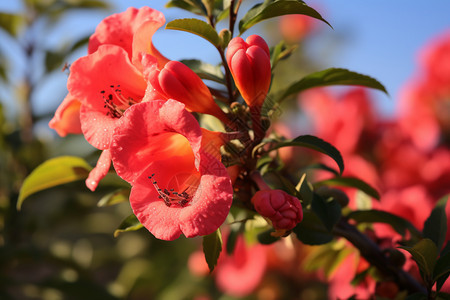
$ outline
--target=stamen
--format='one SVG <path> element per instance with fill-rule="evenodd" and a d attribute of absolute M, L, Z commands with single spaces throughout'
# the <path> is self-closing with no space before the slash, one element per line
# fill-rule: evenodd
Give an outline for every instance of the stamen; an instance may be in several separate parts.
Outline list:
<path fill-rule="evenodd" d="M 158 186 L 157 181 L 152 178 L 156 175 L 152 173 L 152 175 L 148 177 L 151 181 L 155 189 L 158 193 L 158 199 L 163 199 L 163 200 L 166 205 L 166 206 L 170 207 L 174 204 L 178 204 L 179 206 L 183 207 L 187 206 L 192 198 L 192 196 L 187 193 L 188 188 L 186 188 L 183 192 L 179 193 L 174 191 L 174 189 L 169 190 L 166 188 L 163 189 Z"/>
<path fill-rule="evenodd" d="M 106 94 L 106 90 L 101 90 L 100 92 L 102 96 L 105 103 L 104 107 L 108 109 L 107 116 L 111 116 L 113 118 L 120 118 L 125 110 L 132 105 L 138 103 L 130 97 L 126 97 L 122 94 L 122 90 L 120 89 L 120 85 L 115 86 L 110 84 L 110 93 Z"/>

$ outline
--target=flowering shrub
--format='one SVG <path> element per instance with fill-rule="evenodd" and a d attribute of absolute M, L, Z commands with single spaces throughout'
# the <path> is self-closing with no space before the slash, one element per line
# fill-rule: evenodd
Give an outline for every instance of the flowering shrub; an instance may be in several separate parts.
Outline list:
<path fill-rule="evenodd" d="M 328 23 L 318 12 L 301 1 L 289 0 L 267 1 L 254 7 L 238 20 L 241 1 L 232 1 L 227 8 L 213 1 L 170 1 L 170 5 L 201 15 L 207 19 L 178 19 L 167 23 L 166 29 L 186 31 L 207 39 L 216 49 L 222 64 L 215 66 L 199 61 L 173 61 L 162 55 L 152 43 L 152 36 L 166 23 L 163 14 L 149 7 L 131 8 L 103 19 L 89 40 L 88 54 L 71 63 L 67 96 L 48 125 L 61 136 L 80 134 L 101 153 L 94 169 L 78 157 L 57 157 L 38 166 L 24 182 L 18 202 L 18 209 L 29 195 L 50 187 L 83 179 L 90 190 L 95 191 L 108 174 L 126 181 L 127 198 L 133 213 L 123 221 L 114 234 L 132 231 L 145 227 L 155 238 L 170 241 L 201 236 L 204 259 L 220 291 L 239 297 L 252 293 L 263 293 L 273 282 L 265 273 L 278 268 L 270 261 L 283 262 L 278 271 L 297 285 L 298 275 L 327 286 L 328 299 L 369 299 L 377 296 L 392 299 L 445 299 L 450 271 L 450 250 L 446 204 L 449 192 L 450 166 L 448 101 L 450 93 L 448 35 L 426 52 L 422 61 L 425 77 L 405 91 L 397 122 L 381 120 L 372 106 L 367 87 L 386 92 L 382 84 L 369 76 L 345 69 L 331 68 L 306 75 L 280 87 L 273 84 L 274 70 L 280 61 L 288 59 L 294 49 L 284 43 L 270 47 L 262 36 L 254 34 L 244 39 L 239 37 L 256 23 L 278 16 L 295 15 Z M 284 137 L 281 128 L 289 128 L 282 116 L 287 102 L 299 107 L 312 123 L 306 134 L 293 138 Z M 323 87 L 332 85 L 356 85 L 340 96 Z M 196 252 L 193 273 L 205 275 L 204 262 Z M 227 15 L 229 19 L 229 27 L 217 33 L 216 26 Z M 428 131 L 414 126 L 417 117 Z M 297 152 L 281 152 L 287 147 L 296 147 Z M 112 196 L 104 201 L 114 204 L 117 200 Z M 302 266 L 302 272 L 285 266 Z M 235 36 L 235 24 L 239 30 L 239 36 Z"/>

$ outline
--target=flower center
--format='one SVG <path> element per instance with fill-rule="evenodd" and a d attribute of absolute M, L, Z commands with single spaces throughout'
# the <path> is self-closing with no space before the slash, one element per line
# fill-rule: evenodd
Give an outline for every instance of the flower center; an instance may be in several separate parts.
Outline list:
<path fill-rule="evenodd" d="M 192 190 L 193 186 L 187 185 L 185 189 L 181 192 L 176 192 L 173 188 L 169 189 L 159 187 L 158 183 L 154 178 L 155 174 L 153 174 L 147 178 L 151 180 L 154 187 L 159 194 L 158 198 L 163 200 L 166 206 L 170 207 L 175 204 L 178 207 L 184 207 L 188 205 L 192 199 L 195 192 L 195 190 Z"/>
<path fill-rule="evenodd" d="M 123 114 L 126 109 L 137 102 L 132 98 L 124 96 L 121 89 L 120 90 L 120 85 L 115 86 L 110 84 L 109 88 L 110 88 L 108 92 L 104 90 L 100 91 L 102 95 L 104 102 L 104 106 L 107 110 L 106 115 L 112 118 L 120 118 Z"/>

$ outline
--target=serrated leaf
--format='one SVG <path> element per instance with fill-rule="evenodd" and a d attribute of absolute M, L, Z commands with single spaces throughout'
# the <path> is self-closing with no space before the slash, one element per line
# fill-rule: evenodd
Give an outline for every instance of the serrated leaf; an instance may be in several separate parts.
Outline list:
<path fill-rule="evenodd" d="M 52 187 L 87 178 L 89 173 L 92 168 L 86 161 L 81 158 L 72 156 L 63 156 L 55 158 L 46 161 L 37 167 L 24 181 L 20 191 L 17 203 L 17 209 L 20 210 L 23 201 L 29 196 L 35 193 Z"/>
<path fill-rule="evenodd" d="M 317 151 L 327 155 L 335 161 L 339 167 L 341 175 L 344 169 L 344 164 L 343 159 L 340 153 L 334 146 L 327 142 L 317 137 L 310 135 L 304 135 L 298 137 L 294 139 L 282 141 L 283 142 L 278 142 L 275 146 L 271 147 L 267 152 L 275 150 L 282 147 L 293 146 L 297 146 L 309 148 Z"/>
<path fill-rule="evenodd" d="M 416 244 L 412 247 L 404 246 L 398 247 L 405 250 L 410 253 L 417 264 L 423 276 L 424 281 L 427 282 L 432 278 L 434 268 L 436 264 L 437 258 L 437 248 L 435 244 L 432 240 L 426 238 L 421 240 Z"/>
<path fill-rule="evenodd" d="M 120 233 L 124 232 L 135 231 L 140 229 L 143 228 L 143 225 L 142 225 L 134 214 L 132 214 L 125 218 L 119 226 L 115 231 L 114 233 L 114 237 L 117 237 Z"/>
<path fill-rule="evenodd" d="M 186 31 L 192 33 L 201 37 L 207 40 L 215 46 L 218 46 L 220 42 L 220 38 L 216 31 L 212 26 L 205 22 L 201 20 L 193 18 L 186 19 L 177 19 L 170 22 L 166 25 L 166 29 Z"/>
<path fill-rule="evenodd" d="M 301 1 L 292 0 L 292 1 L 285 0 L 283 1 L 265 1 L 263 4 L 255 6 L 243 17 L 239 23 L 239 28 L 240 34 L 242 34 L 251 27 L 256 24 L 264 20 L 288 14 L 300 14 L 308 16 L 322 21 L 331 26 L 318 12 Z"/>
<path fill-rule="evenodd" d="M 423 236 L 430 239 L 437 245 L 437 249 L 440 250 L 445 242 L 447 230 L 447 220 L 445 208 L 446 208 L 447 201 L 450 196 L 446 195 L 439 200 L 432 211 L 430 215 L 427 219 L 424 224 L 423 232 Z"/>
<path fill-rule="evenodd" d="M 206 63 L 199 60 L 193 59 L 189 59 L 191 60 L 181 60 L 182 63 L 186 65 L 197 74 L 200 78 L 213 81 L 220 83 L 224 83 L 224 76 L 221 70 L 220 66 L 215 66 L 211 64 Z"/>
<path fill-rule="evenodd" d="M 313 199 L 311 204 L 311 208 L 320 219 L 325 226 L 330 233 L 333 228 L 340 219 L 341 217 L 341 207 L 336 199 L 327 200 L 319 196 L 318 194 L 314 193 L 313 195 Z"/>
<path fill-rule="evenodd" d="M 377 210 L 361 210 L 351 212 L 347 217 L 354 220 L 359 223 L 385 223 L 391 225 L 394 230 L 398 233 L 403 236 L 405 235 L 407 229 L 417 238 L 421 238 L 422 236 L 420 231 L 414 227 L 411 223 L 406 220 L 402 218 L 385 211 Z"/>
<path fill-rule="evenodd" d="M 208 265 L 210 272 L 212 272 L 217 264 L 218 259 L 222 250 L 222 238 L 221 234 L 220 229 L 217 229 L 216 231 L 209 235 L 205 236 L 203 236 L 203 250 L 205 257 L 205 259 Z"/>
<path fill-rule="evenodd" d="M 318 182 L 317 182 L 313 185 L 317 187 L 325 185 L 328 186 L 342 186 L 356 188 L 362 191 L 368 195 L 378 200 L 380 199 L 380 196 L 377 190 L 371 186 L 367 183 L 357 178 L 353 177 L 337 177 L 329 179 Z"/>
<path fill-rule="evenodd" d="M 110 193 L 109 193 L 101 198 L 97 204 L 98 207 L 101 207 L 113 205 L 120 203 L 125 202 L 129 200 L 130 191 L 132 190 L 128 189 L 119 189 Z"/>
<path fill-rule="evenodd" d="M 353 85 L 362 86 L 379 90 L 387 94 L 387 91 L 381 83 L 375 79 L 366 75 L 340 68 L 331 68 L 310 74 L 301 79 L 290 86 L 282 92 L 278 99 L 280 101 L 291 95 L 293 95 L 310 88 L 337 85 Z"/>
<path fill-rule="evenodd" d="M 18 34 L 25 20 L 24 21 L 24 16 L 16 14 L 12 14 L 3 12 L 0 12 L 0 28 L 7 32 L 9 34 L 14 37 Z"/>
<path fill-rule="evenodd" d="M 320 245 L 325 244 L 333 240 L 334 236 L 329 232 L 317 215 L 312 212 L 305 210 L 303 213 L 303 219 L 293 230 L 299 240 L 303 243 L 309 245 Z"/>

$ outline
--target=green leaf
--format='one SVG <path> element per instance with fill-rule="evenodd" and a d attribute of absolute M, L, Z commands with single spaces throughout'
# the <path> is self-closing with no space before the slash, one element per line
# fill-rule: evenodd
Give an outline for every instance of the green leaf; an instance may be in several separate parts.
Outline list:
<path fill-rule="evenodd" d="M 293 84 L 284 91 L 279 98 L 278 102 L 291 95 L 296 94 L 304 90 L 316 87 L 335 85 L 354 85 L 367 87 L 377 89 L 388 94 L 384 86 L 374 78 L 345 69 L 339 68 L 330 68 L 325 70 L 313 73 L 306 76 Z"/>
<path fill-rule="evenodd" d="M 260 244 L 269 245 L 274 243 L 281 239 L 279 238 L 281 237 L 275 237 L 270 234 L 276 231 L 274 229 L 270 229 L 259 233 L 257 236 L 257 238 Z"/>
<path fill-rule="evenodd" d="M 47 72 L 50 72 L 54 70 L 62 67 L 66 54 L 61 52 L 49 51 L 48 50 L 45 54 L 45 64 Z"/>
<path fill-rule="evenodd" d="M 367 183 L 357 178 L 351 177 L 336 177 L 330 179 L 317 182 L 313 185 L 316 187 L 325 186 L 323 185 L 330 186 L 342 186 L 356 188 L 362 191 L 368 195 L 378 200 L 380 199 L 380 196 L 377 190 L 371 186 Z"/>
<path fill-rule="evenodd" d="M 186 65 L 197 74 L 200 78 L 213 81 L 220 83 L 224 83 L 224 76 L 221 70 L 220 66 L 215 66 L 211 64 L 206 63 L 199 60 L 193 59 L 189 59 L 191 60 L 181 60 L 182 63 Z"/>
<path fill-rule="evenodd" d="M 108 206 L 113 205 L 124 202 L 125 202 L 129 201 L 130 189 L 126 188 L 128 189 L 119 189 L 108 194 L 102 197 L 97 204 L 98 207 Z"/>
<path fill-rule="evenodd" d="M 272 71 L 281 59 L 282 60 L 288 58 L 292 53 L 292 52 L 296 50 L 298 46 L 296 45 L 286 45 L 285 41 L 282 41 L 270 49 L 271 57 L 271 61 Z"/>
<path fill-rule="evenodd" d="M 420 239 L 422 235 L 420 231 L 414 227 L 411 223 L 406 220 L 402 218 L 385 211 L 377 210 L 362 210 L 351 212 L 347 217 L 354 220 L 359 223 L 385 223 L 391 225 L 394 230 L 398 233 L 403 236 L 406 234 L 406 230 L 409 230 L 415 237 Z"/>
<path fill-rule="evenodd" d="M 212 272 L 217 264 L 218 259 L 222 250 L 222 238 L 221 234 L 220 229 L 217 229 L 216 231 L 209 235 L 205 236 L 203 236 L 203 250 L 205 257 L 205 259 L 208 265 L 210 272 Z"/>
<path fill-rule="evenodd" d="M 114 237 L 117 237 L 120 233 L 124 232 L 135 231 L 140 229 L 143 228 L 143 225 L 142 225 L 134 214 L 132 214 L 125 218 L 119 226 L 115 231 L 114 233 Z"/>
<path fill-rule="evenodd" d="M 444 271 L 441 268 L 445 269 L 445 265 L 449 264 L 444 261 L 445 262 L 440 262 L 438 261 L 435 267 L 434 272 L 434 278 L 436 278 L 436 290 L 439 291 L 442 287 L 450 275 L 450 271 L 449 273 L 443 275 L 439 275 Z M 450 241 L 447 241 L 446 245 L 443 249 L 440 254 L 440 259 L 444 256 L 450 254 Z"/>
<path fill-rule="evenodd" d="M 177 19 L 170 22 L 166 25 L 166 29 L 186 31 L 197 35 L 211 42 L 214 46 L 218 46 L 220 42 L 220 38 L 216 31 L 212 26 L 205 22 L 201 20 L 193 18 L 187 19 Z"/>
<path fill-rule="evenodd" d="M 7 32 L 9 34 L 14 37 L 17 36 L 24 22 L 25 21 L 23 16 L 18 14 L 13 14 L 2 12 L 0 12 L 0 28 Z"/>
<path fill-rule="evenodd" d="M 334 199 L 325 199 L 318 195 L 319 194 L 313 193 L 313 199 L 311 205 L 312 209 L 321 220 L 329 232 L 331 232 L 336 223 L 340 220 L 341 216 L 341 207 L 339 204 L 339 202 Z"/>
<path fill-rule="evenodd" d="M 29 196 L 35 193 L 52 187 L 87 178 L 89 173 L 92 168 L 88 163 L 81 158 L 72 156 L 63 156 L 55 158 L 46 161 L 37 167 L 24 181 L 19 194 L 17 205 L 17 209 L 20 210 L 23 201 Z"/>
<path fill-rule="evenodd" d="M 318 12 L 301 1 L 292 0 L 292 1 L 287 0 L 281 1 L 268 1 L 266 0 L 263 4 L 257 5 L 250 9 L 247 13 L 241 20 L 239 23 L 239 28 L 240 34 L 242 34 L 251 27 L 256 24 L 262 21 L 267 19 L 284 15 L 289 14 L 302 14 L 322 21 L 331 26 Z"/>
<path fill-rule="evenodd" d="M 199 15 L 205 16 L 207 12 L 203 5 L 202 5 L 201 1 L 195 0 L 171 0 L 164 6 L 168 8 L 174 7 L 182 9 L 193 13 Z"/>
<path fill-rule="evenodd" d="M 339 167 L 341 175 L 344 169 L 344 164 L 343 159 L 340 153 L 334 146 L 323 140 L 317 137 L 310 135 L 303 135 L 291 140 L 287 140 L 279 142 L 274 146 L 266 151 L 269 152 L 275 150 L 282 147 L 293 146 L 297 146 L 309 148 L 325 154 L 332 158 L 336 162 Z"/>
<path fill-rule="evenodd" d="M 437 248 L 435 244 L 432 240 L 426 238 L 421 240 L 417 244 L 412 247 L 404 246 L 398 247 L 405 250 L 411 253 L 412 257 L 417 264 L 422 274 L 424 281 L 427 282 L 432 278 L 434 268 L 436 264 L 437 258 Z"/>
<path fill-rule="evenodd" d="M 449 195 L 446 195 L 439 200 L 430 215 L 424 223 L 423 236 L 432 240 L 437 245 L 437 249 L 440 250 L 445 242 L 447 230 L 447 219 L 445 210 L 447 202 Z"/>
<path fill-rule="evenodd" d="M 329 232 L 317 215 L 310 211 L 306 210 L 303 213 L 303 219 L 293 230 L 297 237 L 302 243 L 310 245 L 320 245 L 325 244 L 333 240 L 334 236 Z"/>
<path fill-rule="evenodd" d="M 433 281 L 437 281 L 440 278 L 450 273 L 450 253 L 447 253 L 439 258 L 433 271 Z"/>

